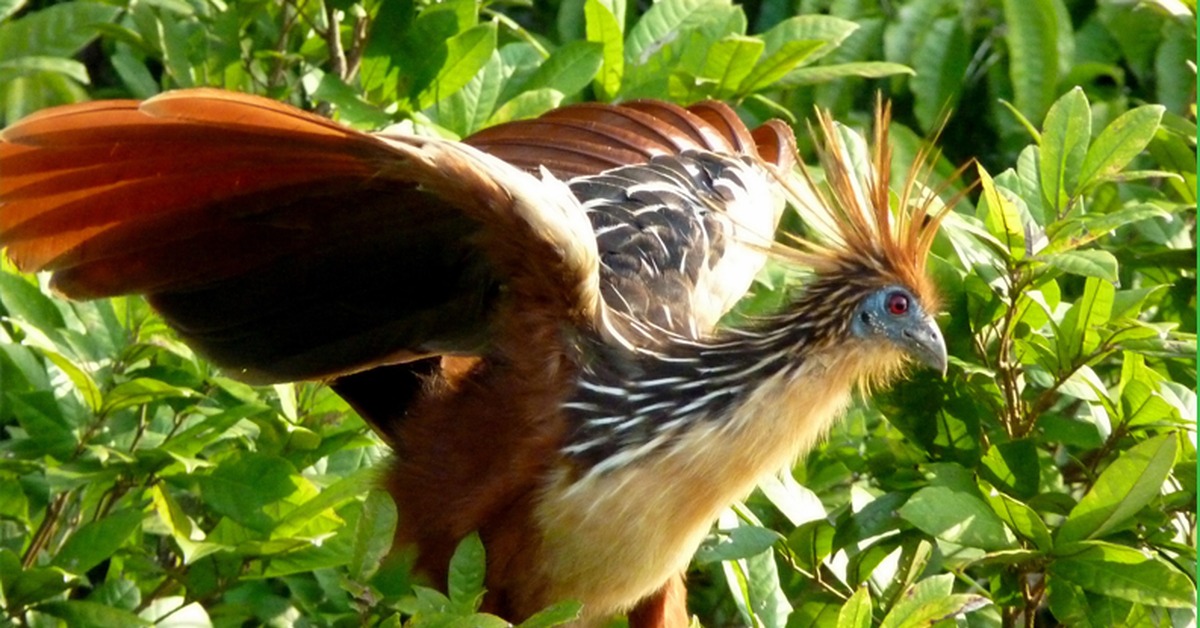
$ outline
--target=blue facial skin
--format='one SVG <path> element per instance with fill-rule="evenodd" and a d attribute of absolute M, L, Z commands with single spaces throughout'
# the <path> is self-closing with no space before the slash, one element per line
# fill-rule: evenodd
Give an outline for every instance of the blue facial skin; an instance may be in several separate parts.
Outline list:
<path fill-rule="evenodd" d="M 943 337 L 933 317 L 926 313 L 912 293 L 901 286 L 888 286 L 871 294 L 858 306 L 850 329 L 855 337 L 868 340 L 885 340 L 894 344 L 912 358 L 944 374 L 947 366 L 947 354 Z"/>

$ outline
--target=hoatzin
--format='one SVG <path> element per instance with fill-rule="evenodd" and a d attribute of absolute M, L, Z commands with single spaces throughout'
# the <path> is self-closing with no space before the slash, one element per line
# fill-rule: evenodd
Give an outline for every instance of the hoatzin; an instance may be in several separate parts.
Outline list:
<path fill-rule="evenodd" d="M 635 626 L 687 625 L 682 572 L 718 514 L 752 489 L 761 476 L 784 468 L 826 431 L 858 385 L 892 380 L 906 358 L 945 370 L 945 345 L 933 318 L 937 301 L 924 262 L 943 210 L 911 174 L 896 198 L 890 198 L 886 113 L 878 114 L 872 163 L 855 168 L 831 120 L 822 115 L 824 187 L 794 176 L 795 136 L 778 120 L 750 131 L 727 106 L 709 101 L 684 108 L 660 102 L 574 105 L 478 133 L 462 142 L 386 133 L 366 134 L 267 99 L 198 88 L 163 94 L 145 101 L 107 101 L 61 107 L 29 116 L 0 134 L 0 241 L 21 270 L 53 272 L 53 287 L 72 299 L 142 293 L 183 339 L 230 373 L 252 382 L 328 380 L 398 452 L 384 480 L 401 511 L 397 542 L 418 548 L 418 567 L 440 582 L 458 540 L 478 529 L 488 551 L 487 609 L 517 620 L 563 598 L 582 601 L 584 625 L 628 611 Z M 772 250 L 812 270 L 786 309 L 737 328 L 721 329 L 717 322 L 745 292 Z M 802 199 L 820 234 L 781 248 L 772 237 L 788 198 Z"/>

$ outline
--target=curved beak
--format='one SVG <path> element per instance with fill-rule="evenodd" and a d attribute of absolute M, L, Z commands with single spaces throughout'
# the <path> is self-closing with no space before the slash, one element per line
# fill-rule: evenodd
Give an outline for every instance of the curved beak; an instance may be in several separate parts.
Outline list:
<path fill-rule="evenodd" d="M 938 371 L 944 376 L 946 372 L 948 362 L 946 345 L 942 334 L 933 317 L 927 315 L 921 319 L 913 321 L 912 325 L 902 331 L 900 344 L 905 352 L 912 358 Z"/>

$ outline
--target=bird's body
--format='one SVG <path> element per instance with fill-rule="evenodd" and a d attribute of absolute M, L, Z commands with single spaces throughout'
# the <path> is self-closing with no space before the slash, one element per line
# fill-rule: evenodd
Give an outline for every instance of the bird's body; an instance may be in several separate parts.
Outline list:
<path fill-rule="evenodd" d="M 261 99 L 196 89 L 138 102 L 95 103 L 34 116 L 0 134 L 0 241 L 23 269 L 54 271 L 56 287 L 74 298 L 144 292 L 182 337 L 235 374 L 262 382 L 325 377 L 398 451 L 385 482 L 401 509 L 397 540 L 418 549 L 418 566 L 438 582 L 458 541 L 478 529 L 488 551 L 488 608 L 516 620 L 564 598 L 582 601 L 586 625 L 629 611 L 634 626 L 687 625 L 681 573 L 719 512 L 811 446 L 837 417 L 856 385 L 889 379 L 908 356 L 944 368 L 945 348 L 929 314 L 937 306 L 922 265 L 938 219 L 926 221 L 930 199 L 909 199 L 909 180 L 894 224 L 888 196 L 886 151 L 876 153 L 876 180 L 854 178 L 827 119 L 826 169 L 831 191 L 816 197 L 833 234 L 790 255 L 814 272 L 786 310 L 739 329 L 717 329 L 718 321 L 746 291 L 764 262 L 785 203 L 779 183 L 792 170 L 792 131 L 775 121 L 751 132 L 722 104 L 702 103 L 687 110 L 653 101 L 616 106 L 582 105 L 482 132 L 462 144 L 404 136 L 363 134 Z"/>

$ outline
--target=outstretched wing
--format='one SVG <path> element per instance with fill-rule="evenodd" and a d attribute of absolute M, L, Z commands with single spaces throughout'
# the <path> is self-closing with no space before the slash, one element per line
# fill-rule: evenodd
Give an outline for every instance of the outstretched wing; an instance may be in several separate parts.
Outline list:
<path fill-rule="evenodd" d="M 367 135 L 269 100 L 214 90 L 190 90 L 165 94 L 144 102 L 108 101 L 54 109 L 25 119 L 0 133 L 0 242 L 22 270 L 53 270 L 55 288 L 76 299 L 142 292 L 184 337 L 219 364 L 250 380 L 267 381 L 320 378 L 434 353 L 477 351 L 484 343 L 499 283 L 517 277 L 544 302 L 590 325 L 597 311 L 595 249 L 590 226 L 564 184 L 540 180 L 470 147 L 453 142 Z"/>
<path fill-rule="evenodd" d="M 248 380 L 269 381 L 324 378 L 439 353 L 480 353 L 487 347 L 501 292 L 534 295 L 539 306 L 605 333 L 601 283 L 626 294 L 639 281 L 649 294 L 657 291 L 656 277 L 641 270 L 623 276 L 615 264 L 600 265 L 593 222 L 574 196 L 582 190 L 542 175 L 541 167 L 560 178 L 584 177 L 693 151 L 729 154 L 740 160 L 790 166 L 792 134 L 783 125 L 766 125 L 750 135 L 728 108 L 708 103 L 685 110 L 665 104 L 581 105 L 486 131 L 463 144 L 405 136 L 363 134 L 270 100 L 202 88 L 168 93 L 144 102 L 108 101 L 53 109 L 27 118 L 0 133 L 0 243 L 23 270 L 52 270 L 55 288 L 77 299 L 143 292 L 185 339 L 222 366 Z M 670 254 L 708 256 L 690 272 L 699 278 L 732 257 L 716 248 L 687 246 Z M 642 255 L 637 237 L 602 238 L 607 253 Z M 693 218 L 706 234 L 717 229 L 704 217 Z M 732 293 L 723 283 L 713 300 L 725 302 Z M 727 211 L 730 225 L 751 220 Z M 692 269 L 687 258 L 662 264 Z M 629 308 L 624 313 L 640 317 L 646 309 Z M 664 214 L 686 210 L 672 205 Z"/>

